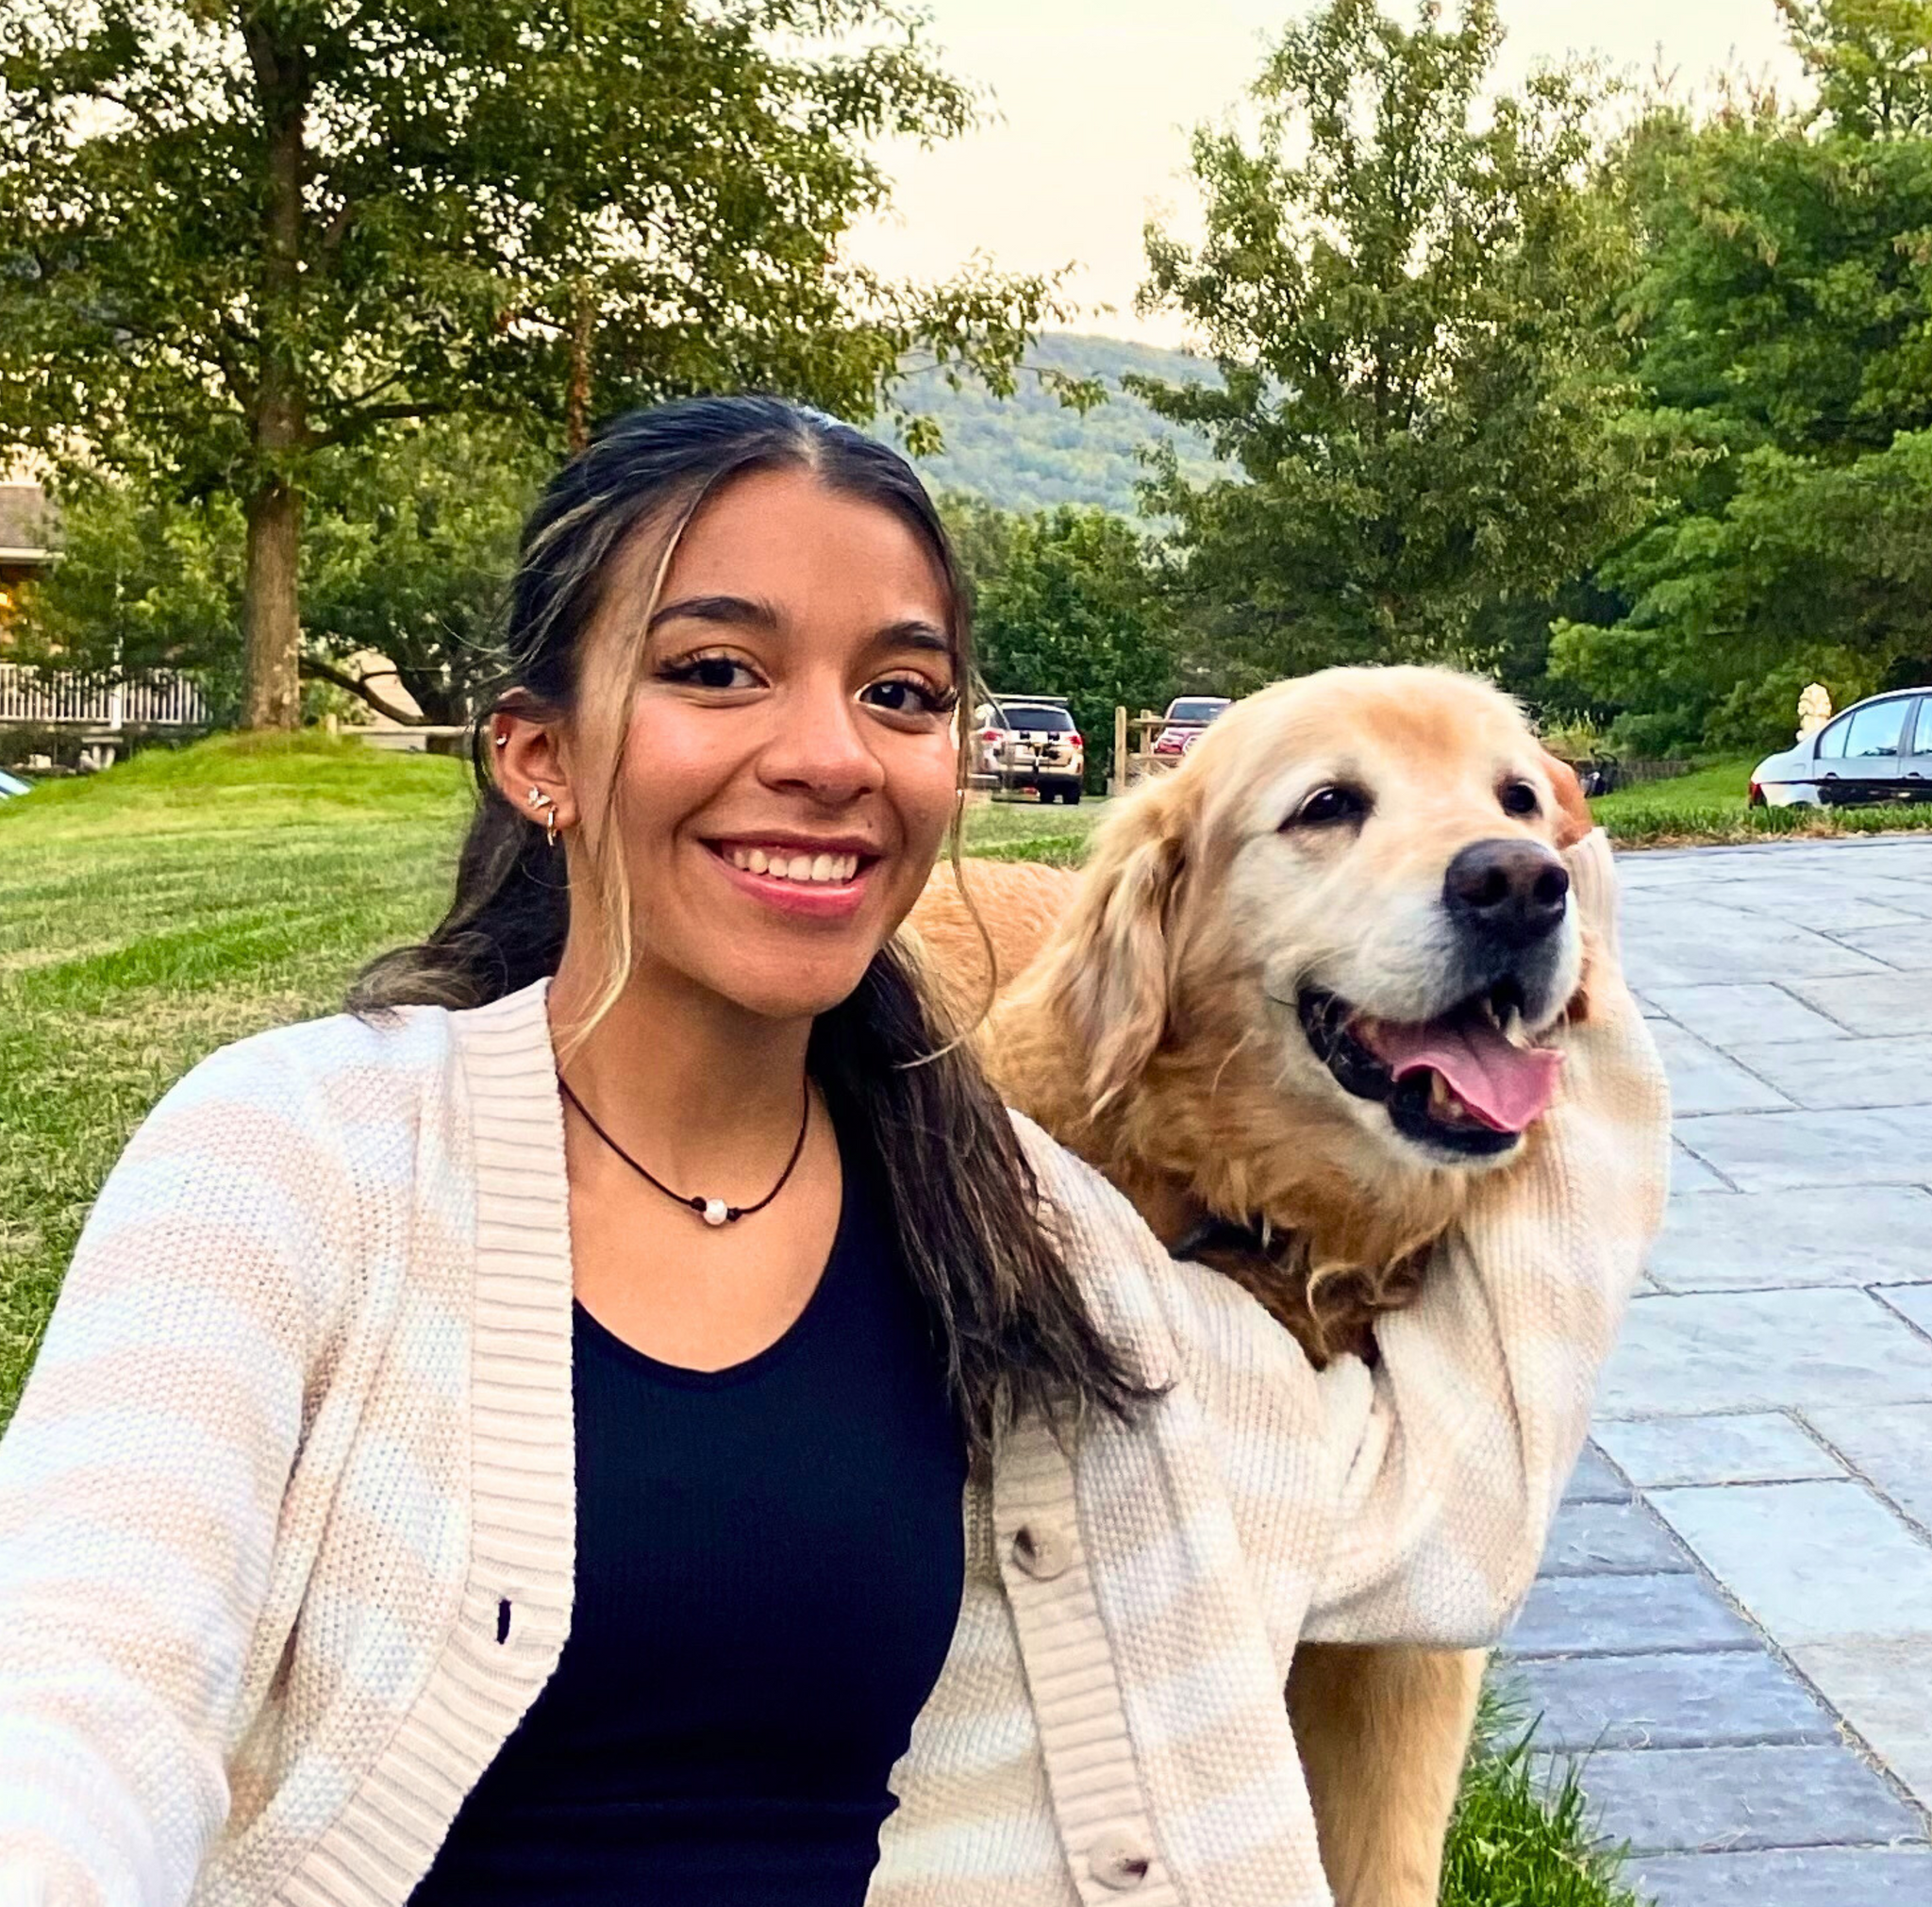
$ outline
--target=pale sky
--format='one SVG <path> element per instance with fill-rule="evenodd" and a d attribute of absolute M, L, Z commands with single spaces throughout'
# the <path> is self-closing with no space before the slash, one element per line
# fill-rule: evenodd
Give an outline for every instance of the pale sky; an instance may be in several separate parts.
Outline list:
<path fill-rule="evenodd" d="M 1185 174 L 1189 130 L 1232 107 L 1258 71 L 1265 47 L 1308 0 L 924 0 L 949 71 L 991 88 L 997 120 L 982 131 L 929 151 L 890 149 L 887 161 L 898 183 L 894 213 L 856 235 L 854 249 L 866 261 L 897 276 L 944 277 L 976 247 L 1010 270 L 1045 271 L 1078 262 L 1069 289 L 1085 309 L 1074 327 L 1170 344 L 1183 342 L 1172 321 L 1135 319 L 1131 304 L 1144 266 L 1141 230 L 1151 210 L 1186 215 L 1191 200 Z M 1506 87 L 1536 62 L 1592 51 L 1635 78 L 1649 74 L 1658 59 L 1691 87 L 1730 64 L 1789 86 L 1795 75 L 1772 0 L 1500 0 L 1507 35 L 1499 74 Z M 1413 18 L 1408 0 L 1384 0 L 1397 18 Z"/>

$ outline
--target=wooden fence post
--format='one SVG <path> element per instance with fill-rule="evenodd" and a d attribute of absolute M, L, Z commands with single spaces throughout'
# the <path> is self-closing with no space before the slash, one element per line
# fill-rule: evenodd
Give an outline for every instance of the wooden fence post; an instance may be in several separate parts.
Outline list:
<path fill-rule="evenodd" d="M 1124 705 L 1117 705 L 1114 719 L 1114 744 L 1108 792 L 1114 795 L 1124 792 L 1127 759 L 1127 711 Z"/>

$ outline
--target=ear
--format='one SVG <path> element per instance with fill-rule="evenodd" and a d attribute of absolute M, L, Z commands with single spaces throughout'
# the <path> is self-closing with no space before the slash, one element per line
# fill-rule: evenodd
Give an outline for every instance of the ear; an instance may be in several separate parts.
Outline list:
<path fill-rule="evenodd" d="M 553 804 L 558 827 L 570 827 L 578 819 L 576 804 L 563 761 L 555 727 L 522 708 L 509 707 L 494 713 L 486 725 L 497 789 L 512 808 L 541 824 L 546 810 L 532 795 L 541 795 Z"/>
<path fill-rule="evenodd" d="M 1187 865 L 1187 824 L 1183 802 L 1164 786 L 1138 797 L 1105 825 L 1081 881 L 1079 897 L 1062 939 L 1065 1009 L 1086 1060 L 1086 1081 L 1096 1112 L 1131 1084 L 1155 1055 L 1167 1029 L 1170 1016 L 1174 920 Z"/>

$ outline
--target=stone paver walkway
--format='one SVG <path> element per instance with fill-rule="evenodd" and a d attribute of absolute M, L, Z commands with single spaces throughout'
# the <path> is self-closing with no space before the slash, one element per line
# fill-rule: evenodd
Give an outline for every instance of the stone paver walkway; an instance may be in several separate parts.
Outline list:
<path fill-rule="evenodd" d="M 1625 966 L 1657 1034 L 1674 1085 L 1677 1145 L 1671 1217 L 1605 1382 L 1595 1437 L 1571 1486 L 1538 1587 L 1508 1645 L 1545 1748 L 1587 1753 L 1582 1780 L 1609 1839 L 1629 1841 L 1635 1884 L 1672 1907 L 1932 1907 L 1932 837 L 1632 855 L 1624 859 Z"/>

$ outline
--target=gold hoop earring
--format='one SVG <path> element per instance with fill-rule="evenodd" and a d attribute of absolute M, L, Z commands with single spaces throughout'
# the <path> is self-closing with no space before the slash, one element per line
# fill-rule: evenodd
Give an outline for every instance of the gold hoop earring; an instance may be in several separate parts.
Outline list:
<path fill-rule="evenodd" d="M 528 791 L 526 800 L 543 813 L 547 847 L 555 848 L 558 835 L 558 826 L 556 805 L 553 798 L 534 785 Z"/>

